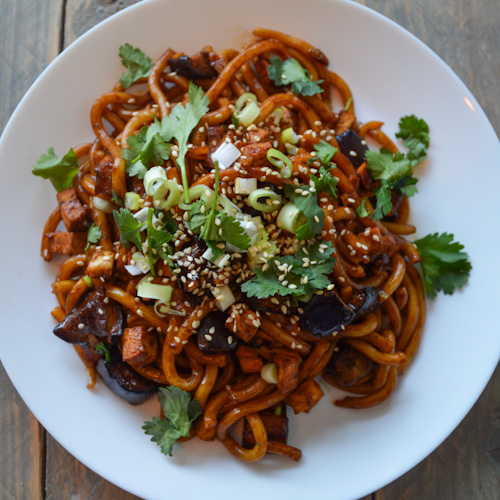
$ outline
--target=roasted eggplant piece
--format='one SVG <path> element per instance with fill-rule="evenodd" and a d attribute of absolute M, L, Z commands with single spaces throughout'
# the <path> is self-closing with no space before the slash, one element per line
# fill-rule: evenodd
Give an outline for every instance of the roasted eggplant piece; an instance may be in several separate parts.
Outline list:
<path fill-rule="evenodd" d="M 369 312 L 374 310 L 379 304 L 380 289 L 376 288 L 368 287 L 355 295 L 351 304 L 347 304 L 333 291 L 325 293 L 321 295 L 314 295 L 312 299 L 307 303 L 300 306 L 303 312 L 299 314 L 299 324 L 306 329 L 312 334 L 318 337 L 324 337 L 342 329 L 354 321 L 361 319 Z"/>
<path fill-rule="evenodd" d="M 324 337 L 329 335 L 336 331 L 338 331 L 352 322 L 355 314 L 355 310 L 344 302 L 333 290 L 320 295 L 314 295 L 309 302 L 300 305 L 302 311 L 299 315 L 299 324 L 306 329 L 313 335 L 317 337 Z"/>
<path fill-rule="evenodd" d="M 215 311 L 208 314 L 202 321 L 197 333 L 198 345 L 201 352 L 208 354 L 225 353 L 234 350 L 237 346 L 237 338 L 232 332 L 227 329 L 225 325 L 228 315 L 221 311 Z"/>
<path fill-rule="evenodd" d="M 71 312 L 54 330 L 54 334 L 63 340 L 72 344 L 89 345 L 90 341 L 89 336 L 91 335 L 107 344 L 111 344 L 113 339 L 122 334 L 123 313 L 120 304 L 110 299 L 106 300 L 106 292 L 104 287 L 100 287 L 86 296 L 82 303 L 74 308 Z"/>
<path fill-rule="evenodd" d="M 379 288 L 367 287 L 365 289 L 354 296 L 355 300 L 350 300 L 350 306 L 354 308 L 355 312 L 355 315 L 352 321 L 356 320 L 361 319 L 368 313 L 375 310 L 379 306 L 380 290 Z"/>
<path fill-rule="evenodd" d="M 334 353 L 327 365 L 325 371 L 332 376 L 344 387 L 349 387 L 362 382 L 370 376 L 376 368 L 376 364 L 363 354 L 351 348 L 339 343 L 339 348 Z"/>
<path fill-rule="evenodd" d="M 101 357 L 97 363 L 97 372 L 106 386 L 115 394 L 134 406 L 144 402 L 157 392 L 158 386 L 153 382 L 143 377 L 132 369 L 128 364 L 119 359 L 120 354 L 115 349 L 111 349 L 111 360 L 107 361 Z"/>
<path fill-rule="evenodd" d="M 190 57 L 186 56 L 181 56 L 177 58 L 168 60 L 171 69 L 181 75 L 191 80 L 214 78 L 218 74 L 210 64 L 209 53 L 202 51 Z"/>
<path fill-rule="evenodd" d="M 348 157 L 354 167 L 357 168 L 364 162 L 365 154 L 369 149 L 360 136 L 356 132 L 349 128 L 346 132 L 336 137 L 341 153 Z M 351 151 L 355 153 L 354 156 Z"/>
<path fill-rule="evenodd" d="M 259 412 L 259 416 L 261 417 L 267 433 L 269 440 L 285 444 L 287 444 L 288 434 L 288 419 L 286 409 L 286 405 L 279 403 L 269 409 Z M 243 446 L 247 448 L 252 448 L 255 444 L 255 438 L 247 421 L 245 418 L 243 429 Z"/>

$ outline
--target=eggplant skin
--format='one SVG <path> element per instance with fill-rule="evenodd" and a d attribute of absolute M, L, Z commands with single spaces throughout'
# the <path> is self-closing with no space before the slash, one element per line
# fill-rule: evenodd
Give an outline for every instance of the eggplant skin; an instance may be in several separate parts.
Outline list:
<path fill-rule="evenodd" d="M 132 405 L 138 405 L 143 403 L 156 393 L 158 388 L 156 384 L 145 378 L 136 372 L 126 363 L 117 359 L 112 359 L 109 363 L 102 358 L 97 363 L 97 372 L 104 383 L 113 393 Z"/>
<path fill-rule="evenodd" d="M 56 336 L 69 343 L 89 346 L 89 335 L 92 335 L 98 339 L 104 341 L 108 344 L 111 344 L 114 337 L 122 335 L 123 315 L 121 305 L 109 298 L 105 303 L 106 295 L 105 287 L 100 287 L 86 296 L 82 303 L 75 307 L 70 313 L 53 331 Z"/>
<path fill-rule="evenodd" d="M 316 337 L 325 337 L 332 334 L 334 331 L 338 331 L 352 322 L 355 315 L 355 311 L 341 300 L 335 292 L 331 291 L 320 295 L 314 295 L 309 302 L 300 305 L 303 312 L 299 313 L 299 324 Z"/>
<path fill-rule="evenodd" d="M 203 319 L 197 333 L 198 348 L 202 353 L 209 354 L 226 353 L 235 349 L 237 345 L 237 337 L 231 331 L 226 328 L 225 323 L 228 317 L 227 313 L 218 310 L 210 313 Z"/>
<path fill-rule="evenodd" d="M 348 157 L 354 167 L 357 168 L 364 162 L 365 155 L 369 148 L 360 136 L 356 132 L 349 128 L 346 132 L 336 137 L 341 153 Z M 351 151 L 356 152 L 356 156 L 351 155 Z"/>

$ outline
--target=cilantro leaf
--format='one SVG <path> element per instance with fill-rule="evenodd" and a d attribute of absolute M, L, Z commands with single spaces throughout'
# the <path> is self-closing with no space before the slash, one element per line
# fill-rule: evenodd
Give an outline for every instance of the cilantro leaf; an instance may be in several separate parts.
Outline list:
<path fill-rule="evenodd" d="M 393 154 L 386 148 L 381 148 L 380 152 L 368 151 L 365 155 L 367 166 L 374 179 L 382 181 L 375 193 L 377 201 L 376 207 L 372 215 L 375 220 L 379 220 L 390 213 L 392 205 L 389 193 L 393 190 L 408 197 L 413 195 L 418 191 L 416 186 L 418 179 L 413 176 L 413 167 L 422 161 L 426 156 L 429 143 L 429 128 L 426 122 L 412 114 L 401 118 L 399 125 L 399 131 L 395 136 L 403 139 L 404 143 L 409 149 L 406 155 L 400 152 Z"/>
<path fill-rule="evenodd" d="M 124 90 L 129 87 L 134 83 L 141 78 L 147 77 L 153 65 L 152 60 L 142 52 L 139 48 L 135 48 L 128 43 L 127 43 L 119 47 L 119 54 L 122 64 L 129 71 L 124 73 L 120 79 L 121 86 Z"/>
<path fill-rule="evenodd" d="M 33 168 L 32 173 L 37 176 L 50 180 L 56 190 L 59 192 L 72 186 L 73 179 L 78 172 L 78 159 L 72 148 L 61 159 L 55 155 L 53 147 L 49 147 L 47 153 L 42 153 L 38 159 L 36 164 Z"/>
<path fill-rule="evenodd" d="M 173 386 L 159 388 L 158 397 L 165 415 L 164 419 L 153 417 L 152 421 L 146 421 L 142 427 L 147 435 L 152 435 L 151 441 L 157 443 L 163 453 L 172 457 L 172 448 L 176 441 L 181 437 L 188 437 L 190 433 L 191 423 L 202 414 L 201 406 L 197 399 L 192 399 L 189 393 Z"/>
<path fill-rule="evenodd" d="M 113 214 L 114 219 L 119 231 L 121 243 L 126 247 L 128 247 L 129 242 L 136 246 L 140 250 L 142 251 L 141 228 L 148 223 L 140 223 L 131 213 L 128 209 L 123 208 L 118 211 L 114 209 Z"/>
<path fill-rule="evenodd" d="M 264 269 L 254 268 L 255 276 L 241 285 L 241 290 L 249 297 L 266 298 L 277 295 L 285 296 L 290 295 L 295 298 L 299 298 L 325 288 L 331 283 L 328 276 L 333 270 L 336 260 L 332 256 L 335 250 L 330 242 L 323 242 L 315 241 L 309 245 L 301 247 L 294 256 L 276 256 L 269 260 Z M 305 258 L 309 265 L 304 266 Z M 285 278 L 279 279 L 282 274 Z M 286 269 L 285 272 L 279 269 Z M 292 288 L 288 287 L 291 283 Z"/>
<path fill-rule="evenodd" d="M 458 288 L 460 288 L 467 283 L 472 267 L 467 253 L 462 251 L 465 247 L 458 242 L 453 241 L 455 235 L 447 233 L 438 234 L 434 233 L 415 241 L 418 250 L 422 259 L 421 263 L 424 279 L 426 294 L 433 299 L 437 294 L 437 292 L 442 291 L 446 294 L 451 294 Z"/>
<path fill-rule="evenodd" d="M 356 213 L 359 217 L 363 218 L 369 216 L 369 213 L 366 207 L 366 203 L 367 199 L 365 197 L 361 202 L 357 209 L 356 208 Z"/>
<path fill-rule="evenodd" d="M 430 139 L 429 134 L 429 128 L 427 123 L 422 119 L 417 118 L 415 115 L 409 115 L 401 118 L 399 124 L 399 132 L 395 134 L 397 138 L 401 138 L 406 146 L 409 150 L 407 156 L 412 165 L 416 165 L 426 157 Z"/>
<path fill-rule="evenodd" d="M 338 148 L 334 147 L 324 140 L 322 140 L 319 144 L 315 144 L 314 147 L 317 153 L 317 157 L 322 163 L 326 167 L 330 167 L 330 162 L 333 157 L 337 152 Z"/>
<path fill-rule="evenodd" d="M 366 151 L 365 158 L 369 169 L 374 179 L 382 181 L 379 186 L 375 191 L 375 195 L 377 201 L 375 209 L 372 215 L 373 219 L 378 220 L 389 214 L 392 208 L 391 195 L 392 190 L 399 192 L 406 196 L 411 196 L 417 192 L 415 185 L 419 180 L 413 176 L 413 166 L 411 162 L 404 154 L 400 152 L 393 154 L 386 148 L 382 148 L 380 152 L 372 151 Z"/>
<path fill-rule="evenodd" d="M 154 267 L 154 263 L 160 258 L 165 261 L 170 261 L 169 255 L 172 253 L 168 246 L 168 242 L 172 241 L 173 234 L 163 230 L 164 226 L 160 231 L 153 226 L 153 221 L 154 209 L 149 207 L 147 222 L 147 252 L 149 261 L 149 265 L 152 276 L 156 278 L 156 273 Z"/>
<path fill-rule="evenodd" d="M 336 187 L 338 183 L 338 180 L 330 174 L 328 170 L 322 165 L 319 170 L 319 177 L 313 176 L 315 175 L 310 175 L 310 179 L 314 182 L 316 189 L 318 193 L 324 192 L 328 194 L 332 198 L 337 197 L 337 192 Z"/>
<path fill-rule="evenodd" d="M 293 184 L 285 184 L 284 186 L 286 195 L 305 216 L 307 221 L 296 230 L 296 237 L 300 240 L 306 240 L 311 239 L 322 232 L 324 224 L 324 211 L 318 206 L 317 192 L 311 192 L 311 186 L 305 185 L 297 186 Z M 301 193 L 308 193 L 304 195 Z"/>
<path fill-rule="evenodd" d="M 221 226 L 222 232 L 221 236 L 222 240 L 228 242 L 234 246 L 239 248 L 243 250 L 247 250 L 250 244 L 250 238 L 241 225 L 235 218 L 224 213 L 221 213 Z"/>
<path fill-rule="evenodd" d="M 203 94 L 203 89 L 190 82 L 188 91 L 189 101 L 184 108 L 183 104 L 178 104 L 173 108 L 171 114 L 162 119 L 160 136 L 168 143 L 173 138 L 176 138 L 179 150 L 176 162 L 178 167 L 181 171 L 185 200 L 189 204 L 188 188 L 189 189 L 185 164 L 185 156 L 187 152 L 187 145 L 190 134 L 199 122 L 202 117 L 208 112 L 209 98 Z"/>
<path fill-rule="evenodd" d="M 102 342 L 101 342 L 97 345 L 96 350 L 96 352 L 99 354 L 103 355 L 105 358 L 106 362 L 111 362 L 111 358 L 109 350 L 107 346 Z"/>
<path fill-rule="evenodd" d="M 155 119 L 155 123 L 148 127 L 143 127 L 137 135 L 131 135 L 127 140 L 129 147 L 122 150 L 122 154 L 126 162 L 126 171 L 131 176 L 137 176 L 142 179 L 151 165 L 158 166 L 164 164 L 164 161 L 168 159 L 170 155 L 170 144 L 166 143 L 160 135 L 161 126 L 159 121 Z"/>
<path fill-rule="evenodd" d="M 112 196 L 111 201 L 113 202 L 120 207 L 122 207 L 124 206 L 124 202 L 122 198 L 118 196 L 116 192 L 113 189 L 112 191 Z"/>
<path fill-rule="evenodd" d="M 243 250 L 248 249 L 250 242 L 250 238 L 241 225 L 235 218 L 222 211 L 217 210 L 217 205 L 219 185 L 219 169 L 218 162 L 215 162 L 215 184 L 214 189 L 216 194 L 211 209 L 207 210 L 203 202 L 200 199 L 193 203 L 189 213 L 190 216 L 188 224 L 192 232 L 199 235 L 211 248 L 215 258 L 222 254 L 221 250 L 215 245 L 219 242 L 227 242 Z M 204 211 L 202 212 L 202 206 Z"/>
<path fill-rule="evenodd" d="M 292 58 L 282 61 L 279 57 L 275 56 L 270 58 L 270 63 L 267 70 L 269 78 L 274 82 L 277 87 L 291 84 L 291 91 L 296 95 L 311 96 L 324 91 L 319 85 L 323 80 L 312 81 L 308 72 L 300 63 L 297 59 Z"/>
<path fill-rule="evenodd" d="M 102 236 L 102 232 L 99 226 L 98 226 L 94 223 L 93 222 L 89 228 L 88 227 L 87 238 L 87 244 L 85 248 L 86 251 L 89 248 L 90 244 L 97 243 Z"/>

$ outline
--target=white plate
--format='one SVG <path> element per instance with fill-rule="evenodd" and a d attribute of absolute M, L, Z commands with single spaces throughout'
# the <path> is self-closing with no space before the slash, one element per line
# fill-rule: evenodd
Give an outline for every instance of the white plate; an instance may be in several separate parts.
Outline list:
<path fill-rule="evenodd" d="M 112 17 L 82 37 L 57 58 L 30 89 L 13 116 L 0 142 L 0 162 L 4 179 L 1 196 L 3 223 L 1 309 L 3 322 L 0 337 L 0 354 L 5 367 L 21 396 L 42 424 L 68 451 L 103 477 L 131 492 L 148 499 L 204 496 L 207 491 L 217 491 L 218 499 L 232 499 L 246 487 L 255 498 L 314 498 L 322 492 L 332 499 L 357 498 L 374 491 L 406 472 L 436 448 L 454 429 L 479 397 L 499 360 L 500 346 L 496 317 L 499 268 L 492 264 L 499 244 L 497 190 L 500 181 L 498 140 L 477 102 L 450 69 L 428 48 L 395 24 L 358 4 L 340 1 L 232 0 L 162 0 L 143 2 Z M 88 114 L 94 99 L 111 88 L 122 72 L 116 50 L 125 41 L 137 46 L 156 59 L 169 46 L 190 54 L 210 43 L 217 49 L 242 46 L 254 26 L 270 27 L 302 37 L 326 52 L 334 69 L 351 85 L 360 120 L 380 119 L 386 122 L 386 131 L 394 133 L 401 115 L 413 113 L 425 118 L 432 129 L 428 163 L 417 171 L 420 193 L 412 200 L 413 214 L 420 236 L 435 231 L 452 231 L 468 250 L 474 266 L 469 285 L 460 293 L 431 302 L 421 350 L 389 401 L 371 410 L 357 411 L 333 407 L 331 391 L 310 414 L 291 418 L 290 443 L 303 449 L 303 458 L 298 465 L 275 456 L 251 465 L 236 461 L 218 442 L 206 443 L 196 440 L 176 447 L 173 458 L 165 458 L 139 427 L 158 411 L 155 401 L 133 408 L 110 393 L 101 383 L 95 391 L 86 390 L 86 373 L 71 347 L 52 335 L 53 321 L 48 313 L 56 304 L 49 287 L 58 265 L 46 265 L 39 256 L 40 233 L 47 216 L 57 203 L 51 184 L 31 175 L 30 168 L 50 144 L 61 155 L 71 146 L 92 138 Z"/>

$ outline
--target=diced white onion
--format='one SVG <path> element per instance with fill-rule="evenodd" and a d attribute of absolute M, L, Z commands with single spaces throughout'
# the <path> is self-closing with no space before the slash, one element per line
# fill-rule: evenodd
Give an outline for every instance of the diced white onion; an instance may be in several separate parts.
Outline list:
<path fill-rule="evenodd" d="M 214 163 L 217 161 L 221 170 L 228 168 L 239 158 L 241 154 L 239 149 L 231 143 L 223 142 L 215 152 L 211 156 L 212 160 Z"/>
<path fill-rule="evenodd" d="M 113 212 L 113 205 L 108 201 L 101 198 L 95 195 L 92 199 L 94 206 L 98 209 L 104 212 L 109 214 Z"/>
<path fill-rule="evenodd" d="M 209 248 L 202 254 L 202 258 L 208 260 L 222 269 L 226 265 L 230 258 L 230 254 L 224 254 L 219 256 L 216 260 L 212 260 L 214 256 L 212 250 Z"/>
<path fill-rule="evenodd" d="M 235 194 L 249 194 L 253 191 L 257 189 L 257 178 L 241 178 L 239 177 L 235 179 Z"/>
<path fill-rule="evenodd" d="M 229 286 L 225 285 L 218 288 L 217 294 L 212 291 L 213 295 L 214 293 L 215 301 L 217 306 L 221 311 L 225 311 L 227 309 L 236 302 L 236 300 Z"/>
<path fill-rule="evenodd" d="M 261 371 L 261 376 L 263 380 L 270 384 L 277 384 L 279 380 L 278 381 L 277 371 L 277 367 L 275 363 L 266 363 L 268 364 L 264 365 Z"/>
<path fill-rule="evenodd" d="M 138 265 L 134 265 L 128 264 L 124 266 L 124 267 L 131 276 L 137 276 L 141 274 L 144 274 L 144 270 Z"/>

